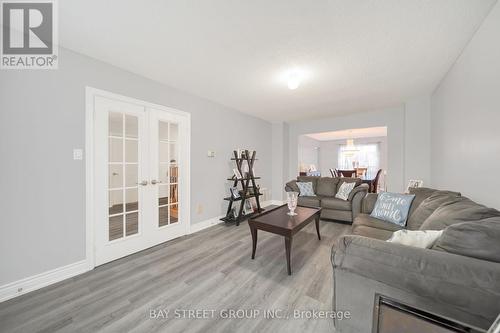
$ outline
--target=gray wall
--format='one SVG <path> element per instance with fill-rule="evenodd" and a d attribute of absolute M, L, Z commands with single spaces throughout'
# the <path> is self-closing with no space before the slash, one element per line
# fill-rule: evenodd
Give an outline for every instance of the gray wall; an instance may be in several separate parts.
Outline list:
<path fill-rule="evenodd" d="M 404 163 L 405 145 L 405 110 L 403 106 L 393 108 L 330 118 L 295 122 L 289 124 L 289 142 L 288 179 L 294 179 L 298 174 L 298 154 L 297 149 L 299 136 L 305 134 L 359 128 L 386 126 L 388 131 L 387 139 L 388 161 L 387 174 L 388 172 L 387 180 L 388 190 L 393 191 L 401 191 L 405 189 L 405 167 Z"/>
<path fill-rule="evenodd" d="M 320 164 L 320 159 L 319 161 L 320 153 L 320 141 L 316 140 L 304 135 L 300 135 L 298 139 L 298 167 L 300 168 L 301 164 L 305 168 L 306 172 L 308 170 L 311 164 L 315 166 L 319 172 Z"/>
<path fill-rule="evenodd" d="M 284 185 L 286 181 L 283 163 L 286 149 L 285 148 L 285 135 L 288 130 L 285 123 L 281 122 L 272 124 L 272 185 L 271 200 L 283 200 L 284 190 Z"/>
<path fill-rule="evenodd" d="M 289 124 L 289 159 L 284 161 L 288 166 L 288 179 L 295 178 L 298 173 L 298 163 L 297 146 L 300 135 L 313 133 L 360 128 L 387 126 L 387 171 L 386 184 L 389 191 L 400 192 L 406 190 L 406 186 L 409 179 L 423 179 L 427 185 L 432 186 L 429 181 L 430 165 L 430 109 L 429 96 L 419 96 L 411 99 L 399 107 L 323 119 L 299 121 Z"/>
<path fill-rule="evenodd" d="M 405 185 L 411 179 L 423 180 L 424 186 L 431 187 L 431 173 L 430 168 L 431 162 L 431 112 L 430 95 L 409 99 L 405 104 Z"/>
<path fill-rule="evenodd" d="M 261 185 L 271 190 L 271 124 L 262 120 L 242 114 L 212 102 L 183 93 L 171 88 L 87 57 L 61 49 L 59 70 L 49 71 L 0 71 L 0 188 L 0 285 L 85 259 L 85 162 L 72 160 L 72 148 L 85 148 L 85 85 L 190 112 L 192 116 L 191 159 L 191 224 L 223 214 L 225 206 L 222 200 L 229 186 L 225 179 L 231 175 L 232 164 L 228 161 L 234 148 L 256 149 L 259 158 L 256 171 L 262 178 Z M 208 149 L 217 151 L 216 158 L 207 158 Z"/>
<path fill-rule="evenodd" d="M 498 175 L 500 171 L 500 13 L 500 3 L 497 3 L 462 54 L 438 87 L 432 97 L 432 157 L 431 172 L 433 185 L 440 188 L 459 190 L 465 195 L 480 203 L 500 209 L 500 197 L 498 193 L 500 186 L 500 179 Z"/>

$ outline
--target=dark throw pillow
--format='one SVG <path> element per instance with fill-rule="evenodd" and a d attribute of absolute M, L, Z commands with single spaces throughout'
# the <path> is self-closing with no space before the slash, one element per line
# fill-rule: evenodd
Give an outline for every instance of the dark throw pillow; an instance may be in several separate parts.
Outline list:
<path fill-rule="evenodd" d="M 421 229 L 421 225 L 433 214 L 436 209 L 445 204 L 457 201 L 461 197 L 460 193 L 448 191 L 437 190 L 431 194 L 428 198 L 424 199 L 413 211 L 410 218 L 408 222 L 412 230 Z"/>
<path fill-rule="evenodd" d="M 447 227 L 458 223 L 478 221 L 492 217 L 500 216 L 500 212 L 492 208 L 489 208 L 479 204 L 465 197 L 460 197 L 453 201 L 443 204 L 438 208 L 425 220 L 420 229 L 423 230 L 441 230 Z"/>
<path fill-rule="evenodd" d="M 483 220 L 471 222 L 464 222 L 452 225 L 444 229 L 442 236 L 437 240 L 432 249 L 480 259 L 500 263 L 500 217 L 492 217 Z"/>

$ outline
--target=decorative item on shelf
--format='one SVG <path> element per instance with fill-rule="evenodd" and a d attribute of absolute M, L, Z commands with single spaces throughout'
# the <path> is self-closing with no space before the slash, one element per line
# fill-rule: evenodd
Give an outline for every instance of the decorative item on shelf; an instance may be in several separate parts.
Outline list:
<path fill-rule="evenodd" d="M 241 172 L 244 178 L 248 178 L 249 176 L 249 167 L 248 163 L 244 163 L 246 162 L 242 163 L 242 167 L 241 170 L 242 170 Z"/>
<path fill-rule="evenodd" d="M 246 200 L 244 204 L 244 208 L 243 210 L 245 215 L 252 214 L 254 211 L 254 209 L 252 205 L 250 200 Z"/>
<path fill-rule="evenodd" d="M 260 187 L 259 184 L 256 188 L 249 186 L 247 190 L 247 195 L 250 195 L 261 194 L 260 191 Z"/>
<path fill-rule="evenodd" d="M 259 198 L 262 194 L 260 192 L 260 187 L 256 184 L 256 180 L 260 178 L 254 176 L 254 167 L 256 152 L 247 150 L 241 151 L 239 149 L 233 151 L 234 156 L 231 160 L 235 161 L 236 166 L 233 170 L 233 176 L 227 179 L 234 182 L 230 190 L 231 195 L 223 200 L 229 201 L 227 212 L 225 217 L 220 220 L 230 223 L 228 222 L 235 222 L 237 226 L 242 221 L 250 217 L 251 214 L 255 214 L 264 211 L 260 206 Z M 233 206 L 236 202 L 240 202 L 240 207 L 236 210 Z"/>
<path fill-rule="evenodd" d="M 295 210 L 297 206 L 297 202 L 299 193 L 297 192 L 286 192 L 287 194 L 287 203 L 289 210 L 288 215 L 293 216 L 297 215 L 297 213 L 295 213 Z"/>
<path fill-rule="evenodd" d="M 231 194 L 234 199 L 236 199 L 240 198 L 240 194 L 238 188 L 234 186 L 235 187 L 231 187 L 230 190 Z"/>
<path fill-rule="evenodd" d="M 409 180 L 407 188 L 407 192 L 408 194 L 411 188 L 416 188 L 423 187 L 423 180 Z"/>
<path fill-rule="evenodd" d="M 258 209 L 255 197 L 251 197 L 253 198 L 249 198 L 248 203 L 249 201 L 252 208 L 252 212 L 254 212 L 258 210 Z"/>

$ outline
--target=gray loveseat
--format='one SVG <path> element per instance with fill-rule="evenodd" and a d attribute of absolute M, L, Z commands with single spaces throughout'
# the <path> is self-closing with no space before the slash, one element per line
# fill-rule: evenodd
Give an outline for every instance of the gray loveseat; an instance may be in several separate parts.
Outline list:
<path fill-rule="evenodd" d="M 363 199 L 362 212 L 353 220 L 352 235 L 341 237 L 332 250 L 332 262 L 334 274 L 334 293 L 333 302 L 334 310 L 350 310 L 353 319 L 335 321 L 337 332 L 348 333 L 372 332 L 376 294 L 382 295 L 427 312 L 470 326 L 486 330 L 500 313 L 500 212 L 475 203 L 455 192 L 444 191 L 423 188 L 412 190 L 416 196 L 410 210 L 406 228 L 412 230 L 444 230 L 442 235 L 430 250 L 386 242 L 393 232 L 402 228 L 393 224 L 373 218 L 368 215 L 372 210 L 377 198 L 377 194 L 369 194 Z"/>
<path fill-rule="evenodd" d="M 322 219 L 329 219 L 343 221 L 352 222 L 354 217 L 361 212 L 361 206 L 362 200 L 368 191 L 368 185 L 362 184 L 360 178 L 345 178 L 341 177 L 337 178 L 327 177 L 299 176 L 297 180 L 293 180 L 287 183 L 284 190 L 288 192 L 293 191 L 300 192 L 296 182 L 312 182 L 315 196 L 299 196 L 298 201 L 298 205 L 309 207 L 322 207 L 321 216 Z M 345 182 L 355 182 L 356 185 L 350 194 L 347 201 L 335 197 L 340 186 Z"/>

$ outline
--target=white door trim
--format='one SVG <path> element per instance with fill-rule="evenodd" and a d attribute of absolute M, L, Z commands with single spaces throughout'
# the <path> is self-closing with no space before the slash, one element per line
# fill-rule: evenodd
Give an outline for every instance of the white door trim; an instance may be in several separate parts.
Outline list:
<path fill-rule="evenodd" d="M 99 96 L 142 106 L 153 109 L 160 110 L 183 116 L 187 118 L 187 139 L 186 154 L 188 157 L 185 162 L 185 170 L 183 179 L 186 187 L 186 192 L 183 199 L 185 208 L 184 212 L 184 216 L 186 220 L 185 227 L 185 234 L 191 233 L 190 206 L 190 161 L 191 117 L 190 113 L 133 98 L 86 86 L 86 110 L 85 115 L 86 119 L 85 136 L 86 182 L 86 259 L 89 271 L 95 267 L 95 253 L 94 230 L 95 226 L 94 209 L 94 195 L 95 191 L 94 184 L 94 134 L 95 130 L 94 125 L 94 100 L 96 96 Z"/>

